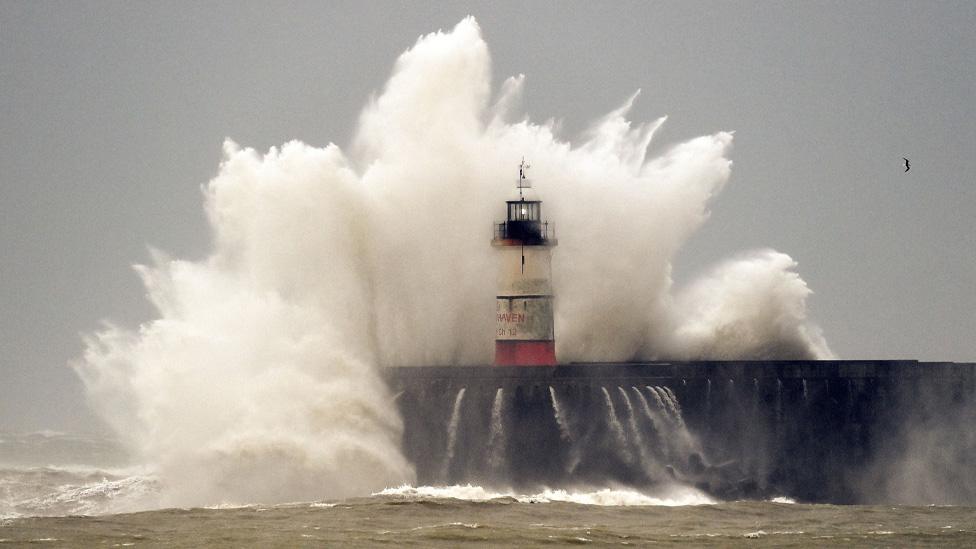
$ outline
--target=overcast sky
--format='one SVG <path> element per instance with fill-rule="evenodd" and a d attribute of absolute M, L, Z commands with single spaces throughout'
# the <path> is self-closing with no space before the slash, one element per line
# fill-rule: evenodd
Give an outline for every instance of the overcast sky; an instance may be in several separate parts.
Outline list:
<path fill-rule="evenodd" d="M 733 178 L 712 206 L 712 218 L 678 256 L 674 274 L 679 283 L 736 252 L 767 246 L 792 255 L 813 291 L 809 309 L 840 357 L 976 361 L 976 177 L 976 2 L 709 3 L 462 3 L 306 2 L 0 2 L 0 430 L 94 430 L 79 379 L 66 365 L 82 352 L 81 334 L 97 329 L 104 320 L 135 326 L 153 314 L 131 264 L 148 260 L 148 245 L 184 258 L 201 258 L 210 247 L 199 188 L 216 174 L 225 136 L 259 151 L 295 138 L 314 145 L 348 144 L 361 107 L 384 83 L 397 56 L 423 34 L 452 27 L 467 14 L 476 16 L 493 57 L 495 83 L 520 72 L 526 74 L 525 110 L 533 120 L 561 119 L 564 138 L 572 139 L 590 120 L 616 107 L 638 88 L 643 90 L 630 116 L 638 122 L 670 115 L 652 149 L 718 130 L 735 130 Z M 912 171 L 904 174 L 902 156 L 912 159 Z"/>

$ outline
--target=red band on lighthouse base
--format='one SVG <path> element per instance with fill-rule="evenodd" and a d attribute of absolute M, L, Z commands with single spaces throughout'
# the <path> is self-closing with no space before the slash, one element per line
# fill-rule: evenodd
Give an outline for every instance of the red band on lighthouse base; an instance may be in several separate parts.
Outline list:
<path fill-rule="evenodd" d="M 528 341 L 506 340 L 496 340 L 495 366 L 556 366 L 555 341 Z"/>

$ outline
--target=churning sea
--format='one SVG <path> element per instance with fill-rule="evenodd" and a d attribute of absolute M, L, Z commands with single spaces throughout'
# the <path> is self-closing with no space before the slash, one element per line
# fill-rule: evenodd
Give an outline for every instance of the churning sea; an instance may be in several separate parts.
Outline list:
<path fill-rule="evenodd" d="M 156 509 L 151 502 L 159 487 L 150 473 L 133 468 L 80 466 L 63 463 L 65 455 L 82 452 L 93 461 L 111 464 L 113 452 L 111 441 L 47 432 L 0 436 L 0 546 L 87 547 L 298 547 L 314 546 L 359 547 L 406 545 L 421 547 L 589 545 L 593 546 L 800 547 L 976 546 L 976 508 L 957 506 L 910 507 L 885 505 L 851 506 L 797 504 L 788 500 L 716 502 L 693 492 L 654 496 L 619 488 L 591 488 L 572 491 L 546 490 L 526 494 L 487 490 L 477 486 L 395 487 L 361 498 L 271 505 L 244 505 L 181 509 Z M 38 461 L 53 463 L 39 468 Z"/>

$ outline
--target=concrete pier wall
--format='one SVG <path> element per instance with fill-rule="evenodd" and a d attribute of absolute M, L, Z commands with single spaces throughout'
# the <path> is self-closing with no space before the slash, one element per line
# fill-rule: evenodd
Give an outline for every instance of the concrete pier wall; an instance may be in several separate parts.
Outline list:
<path fill-rule="evenodd" d="M 880 501 L 964 503 L 976 497 L 976 439 L 968 433 L 976 424 L 976 364 L 905 361 L 707 361 L 606 364 L 576 364 L 553 367 L 407 367 L 389 369 L 388 378 L 404 420 L 403 450 L 416 467 L 422 484 L 471 483 L 519 488 L 623 485 L 645 489 L 677 482 L 694 485 L 719 498 L 759 498 L 784 496 L 803 501 L 846 503 Z"/>

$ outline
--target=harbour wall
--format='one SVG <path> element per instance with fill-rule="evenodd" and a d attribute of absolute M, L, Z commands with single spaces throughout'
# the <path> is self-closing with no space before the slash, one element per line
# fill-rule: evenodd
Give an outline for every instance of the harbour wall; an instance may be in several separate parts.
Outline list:
<path fill-rule="evenodd" d="M 976 438 L 968 433 L 976 424 L 976 363 L 897 361 L 721 361 L 569 364 L 552 367 L 447 366 L 390 368 L 386 374 L 404 421 L 403 451 L 416 467 L 419 484 L 469 483 L 519 489 L 545 487 L 614 486 L 650 489 L 676 484 L 692 485 L 720 499 L 788 497 L 798 501 L 844 503 L 894 502 L 971 503 L 976 497 Z"/>

